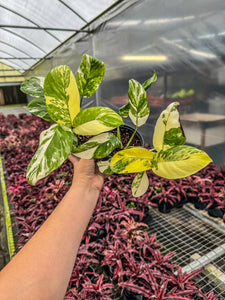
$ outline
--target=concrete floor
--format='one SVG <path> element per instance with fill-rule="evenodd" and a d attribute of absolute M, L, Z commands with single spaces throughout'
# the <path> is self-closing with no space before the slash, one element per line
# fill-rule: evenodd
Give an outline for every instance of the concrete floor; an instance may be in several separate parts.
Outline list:
<path fill-rule="evenodd" d="M 30 113 L 26 108 L 25 106 L 9 106 L 3 107 L 5 106 L 0 106 L 0 113 L 3 113 L 4 115 L 13 114 L 17 116 L 22 113 L 30 114 Z"/>

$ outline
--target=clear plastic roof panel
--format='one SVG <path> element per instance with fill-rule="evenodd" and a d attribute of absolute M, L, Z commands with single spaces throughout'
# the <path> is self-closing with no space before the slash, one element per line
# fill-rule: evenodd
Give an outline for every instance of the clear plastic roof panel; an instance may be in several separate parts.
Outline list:
<path fill-rule="evenodd" d="M 0 62 L 4 63 L 20 71 L 25 71 L 44 57 L 63 42 L 79 30 L 83 28 L 105 10 L 117 1 L 113 0 L 100 0 L 96 1 L 90 0 L 35 0 L 31 1 L 25 0 L 10 0 L 6 1 L 0 0 Z"/>

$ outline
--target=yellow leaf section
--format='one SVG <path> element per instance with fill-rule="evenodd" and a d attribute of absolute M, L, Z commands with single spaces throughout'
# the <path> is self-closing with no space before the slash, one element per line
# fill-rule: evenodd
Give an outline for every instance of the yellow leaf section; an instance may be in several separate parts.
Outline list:
<path fill-rule="evenodd" d="M 92 120 L 92 121 L 85 123 L 81 124 L 81 125 L 74 128 L 73 130 L 76 134 L 81 135 L 95 135 L 108 131 L 112 130 L 116 127 L 115 126 L 113 127 L 107 126 L 103 124 L 104 123 L 98 120 Z"/>
<path fill-rule="evenodd" d="M 180 104 L 177 102 L 173 102 L 161 113 L 156 123 L 153 136 L 153 145 L 155 149 L 159 152 L 161 149 L 165 150 L 169 148 L 169 146 L 167 146 L 163 147 L 164 136 L 165 132 L 172 128 L 176 128 L 180 127 L 179 114 L 179 113 L 175 107 L 176 106 Z"/>
<path fill-rule="evenodd" d="M 65 65 L 61 65 L 51 70 L 48 74 L 45 79 L 44 85 L 44 89 L 46 102 L 46 107 L 48 112 L 51 117 L 56 123 L 64 125 L 70 127 L 75 117 L 80 111 L 80 100 L 79 93 L 75 78 L 72 72 L 69 67 Z"/>
<path fill-rule="evenodd" d="M 204 152 L 193 147 L 188 146 L 174 147 L 176 148 L 180 148 L 182 147 L 181 151 L 175 153 L 174 157 L 172 153 L 166 153 L 171 152 L 172 148 L 164 152 L 158 154 L 156 158 L 157 163 L 157 167 L 153 166 L 152 171 L 159 176 L 169 179 L 174 179 L 183 178 L 191 175 L 197 172 L 206 166 L 212 161 L 210 157 Z M 184 148 L 184 147 L 186 148 L 186 152 Z"/>
<path fill-rule="evenodd" d="M 68 105 L 71 121 L 72 124 L 75 117 L 80 111 L 80 97 L 78 89 L 75 78 L 72 72 L 70 72 L 70 82 L 69 86 L 65 89 L 66 92 L 69 97 Z"/>
<path fill-rule="evenodd" d="M 133 147 L 135 148 L 125 149 L 127 150 L 122 150 L 116 153 L 112 158 L 110 166 L 113 172 L 118 173 L 132 173 L 145 171 L 151 169 L 152 161 L 153 157 L 153 153 L 146 149 L 139 147 Z"/>
<path fill-rule="evenodd" d="M 147 175 L 146 172 L 142 172 L 137 174 L 132 183 L 132 193 L 134 197 L 139 197 L 144 194 L 147 190 L 149 185 L 149 180 Z"/>

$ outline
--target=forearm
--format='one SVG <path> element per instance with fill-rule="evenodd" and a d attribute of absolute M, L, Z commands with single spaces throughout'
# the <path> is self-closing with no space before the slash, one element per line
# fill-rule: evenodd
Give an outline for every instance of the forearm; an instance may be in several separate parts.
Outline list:
<path fill-rule="evenodd" d="M 51 300 L 63 299 L 72 270 L 77 252 L 82 236 L 91 216 L 97 200 L 99 192 L 97 190 L 89 191 L 79 187 L 75 189 L 72 187 L 56 208 L 52 214 L 33 237 L 3 270 L 0 274 L 0 294 L 2 300 L 18 299 L 27 300 L 25 299 L 40 300 Z"/>

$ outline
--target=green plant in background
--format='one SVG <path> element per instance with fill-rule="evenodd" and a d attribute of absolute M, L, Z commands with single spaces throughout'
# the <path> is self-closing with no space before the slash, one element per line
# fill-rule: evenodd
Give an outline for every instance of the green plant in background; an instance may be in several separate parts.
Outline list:
<path fill-rule="evenodd" d="M 181 89 L 181 90 L 172 94 L 172 98 L 183 98 L 194 95 L 194 90 L 192 89 L 188 90 L 188 91 L 184 89 Z"/>
<path fill-rule="evenodd" d="M 34 114 L 53 123 L 48 130 L 41 132 L 39 146 L 27 169 L 27 181 L 33 185 L 40 179 L 46 176 L 61 165 L 68 157 L 70 153 L 82 158 L 99 158 L 98 164 L 101 171 L 106 174 L 119 173 L 137 173 L 132 185 L 133 195 L 137 197 L 141 195 L 147 190 L 149 183 L 146 171 L 150 169 L 159 176 L 172 179 L 185 177 L 198 171 L 212 161 L 206 153 L 196 148 L 184 145 L 186 141 L 180 123 L 177 107 L 180 103 L 176 102 L 169 105 L 160 115 L 155 127 L 153 139 L 154 148 L 150 150 L 140 147 L 131 147 L 130 143 L 139 127 L 145 124 L 150 114 L 146 91 L 157 79 L 156 73 L 149 79 L 142 84 L 132 78 L 129 82 L 129 88 L 128 92 L 129 102 L 119 109 L 119 114 L 107 107 L 95 107 L 80 109 L 83 99 L 92 96 L 96 91 L 104 76 L 105 70 L 104 63 L 85 54 L 76 75 L 76 80 L 68 66 L 59 66 L 50 71 L 46 77 L 42 88 L 37 78 L 33 77 L 24 81 L 21 87 L 22 91 L 36 98 L 28 104 L 28 109 Z M 122 117 L 129 117 L 135 126 L 135 131 L 126 145 L 121 143 L 120 125 L 124 124 Z M 92 136 L 86 143 L 78 144 L 79 136 Z M 113 156 L 105 160 L 115 149 L 119 150 Z M 110 130 L 117 128 L 117 135 L 114 135 Z"/>

